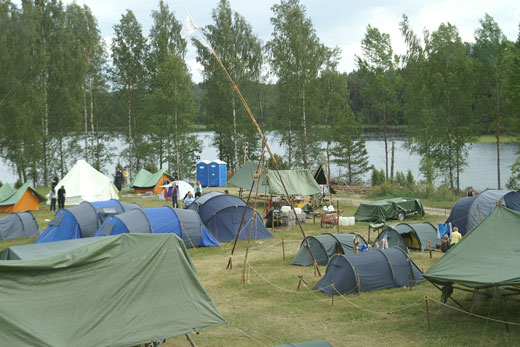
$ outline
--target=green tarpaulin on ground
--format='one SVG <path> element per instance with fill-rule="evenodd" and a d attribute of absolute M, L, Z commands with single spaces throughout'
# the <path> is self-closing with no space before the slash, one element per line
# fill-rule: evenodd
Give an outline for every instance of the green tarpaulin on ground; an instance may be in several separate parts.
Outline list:
<path fill-rule="evenodd" d="M 444 285 L 459 284 L 470 287 L 516 285 L 520 285 L 520 249 L 519 245 L 520 235 L 520 213 L 503 207 L 498 207 L 486 218 L 469 232 L 442 257 L 427 270 L 423 277 L 432 282 Z"/>
<path fill-rule="evenodd" d="M 0 346 L 131 346 L 193 332 L 225 324 L 225 321 L 197 279 L 196 272 L 182 240 L 173 234 L 122 234 L 115 236 L 54 242 L 12 247 L 19 249 L 10 252 L 25 260 L 0 260 Z M 39 250 L 50 246 L 54 247 L 54 253 Z M 21 247 L 31 247 L 31 252 L 20 251 Z M 34 252 L 43 255 L 35 257 Z"/>
<path fill-rule="evenodd" d="M 417 212 L 420 216 L 424 216 L 424 209 L 420 200 L 419 199 L 405 198 L 392 198 L 394 199 L 379 200 L 361 204 L 355 214 L 356 221 L 374 222 L 378 223 L 385 222 L 387 219 L 396 218 L 399 211 L 403 211 L 407 214 Z"/>
<path fill-rule="evenodd" d="M 131 187 L 136 188 L 152 188 L 156 186 L 161 178 L 163 174 L 167 176 L 173 181 L 173 177 L 164 170 L 162 169 L 153 174 L 148 171 L 144 169 L 141 169 L 134 178 L 131 183 Z"/>
<path fill-rule="evenodd" d="M 35 190 L 32 187 L 29 183 L 26 183 L 23 185 L 17 190 L 7 198 L 3 200 L 0 200 L 0 206 L 4 206 L 16 204 L 29 188 L 35 197 L 41 202 L 46 201 L 45 197 L 44 197 Z"/>
<path fill-rule="evenodd" d="M 279 170 L 280 175 L 289 195 L 310 195 L 319 194 L 321 191 L 320 187 L 315 180 L 311 172 L 307 170 Z M 269 170 L 266 174 L 261 172 L 260 179 L 260 186 L 258 190 L 259 194 L 286 195 L 279 176 L 275 170 Z M 228 183 L 246 190 L 250 190 L 257 164 L 249 161 L 242 166 L 228 182 Z M 253 192 L 257 191 L 256 182 L 253 188 Z"/>

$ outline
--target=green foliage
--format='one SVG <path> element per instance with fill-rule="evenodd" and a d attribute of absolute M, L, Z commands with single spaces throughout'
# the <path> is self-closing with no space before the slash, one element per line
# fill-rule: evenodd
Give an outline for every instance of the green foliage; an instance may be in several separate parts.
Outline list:
<path fill-rule="evenodd" d="M 406 180 L 406 186 L 409 187 L 413 187 L 415 184 L 415 180 L 411 170 L 410 169 L 407 171 Z"/>
<path fill-rule="evenodd" d="M 371 174 L 372 187 L 378 186 L 384 184 L 386 181 L 386 177 L 384 169 L 379 170 L 374 167 L 372 167 L 372 176 Z"/>
<path fill-rule="evenodd" d="M 517 154 L 517 159 L 511 168 L 511 175 L 506 185 L 507 189 L 520 190 L 520 151 L 518 151 Z"/>
<path fill-rule="evenodd" d="M 401 187 L 403 187 L 407 185 L 406 178 L 403 172 L 397 171 L 395 175 L 395 179 L 394 183 Z"/>
<path fill-rule="evenodd" d="M 158 170 L 158 169 L 155 163 L 151 162 L 148 162 L 144 165 L 144 169 L 153 174 L 154 172 L 155 174 Z"/>
<path fill-rule="evenodd" d="M 277 168 L 280 170 L 290 170 L 291 168 L 290 164 L 280 155 L 273 153 L 275 159 L 277 164 Z M 274 165 L 271 158 L 268 161 L 268 169 L 274 169 Z"/>

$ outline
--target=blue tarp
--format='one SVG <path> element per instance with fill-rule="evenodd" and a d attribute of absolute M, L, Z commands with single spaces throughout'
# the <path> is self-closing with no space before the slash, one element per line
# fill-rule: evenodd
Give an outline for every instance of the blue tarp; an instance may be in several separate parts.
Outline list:
<path fill-rule="evenodd" d="M 265 226 L 261 217 L 257 213 L 255 221 L 253 218 L 253 209 L 249 208 L 243 200 L 235 196 L 223 194 L 206 194 L 195 200 L 195 202 L 188 207 L 199 212 L 200 218 L 219 242 L 225 242 L 233 240 L 237 234 L 244 209 L 246 209 L 246 211 L 239 238 L 239 240 L 248 240 L 250 232 L 252 232 L 251 239 L 271 238 L 272 236 Z M 251 221 L 254 222 L 251 230 Z"/>
<path fill-rule="evenodd" d="M 95 236 L 100 236 L 115 235 L 123 233 L 174 233 L 182 239 L 187 247 L 214 246 L 220 246 L 218 243 L 208 231 L 200 219 L 199 215 L 194 211 L 190 210 L 176 209 L 164 205 L 163 207 L 134 210 L 113 216 L 107 219 L 96 232 Z"/>

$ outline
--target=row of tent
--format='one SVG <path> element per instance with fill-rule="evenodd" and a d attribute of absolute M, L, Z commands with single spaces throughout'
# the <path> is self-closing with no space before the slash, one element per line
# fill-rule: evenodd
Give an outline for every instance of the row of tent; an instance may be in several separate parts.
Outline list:
<path fill-rule="evenodd" d="M 193 202 L 188 209 L 175 209 L 168 206 L 142 209 L 138 204 L 127 203 L 114 200 L 91 202 L 83 202 L 76 206 L 59 210 L 47 228 L 34 243 L 40 243 L 118 234 L 125 233 L 174 233 L 184 240 L 187 247 L 212 246 L 219 246 L 218 242 L 225 242 L 233 240 L 239 231 L 241 217 L 245 214 L 239 237 L 240 240 L 248 239 L 250 234 L 253 239 L 268 238 L 272 236 L 266 228 L 261 217 L 248 207 L 242 199 L 232 196 L 217 192 L 211 192 L 200 197 Z"/>

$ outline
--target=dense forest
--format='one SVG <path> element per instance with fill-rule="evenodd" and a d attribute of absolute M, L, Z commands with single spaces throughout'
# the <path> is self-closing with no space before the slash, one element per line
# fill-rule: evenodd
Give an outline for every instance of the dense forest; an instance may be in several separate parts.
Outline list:
<path fill-rule="evenodd" d="M 337 71 L 341 49 L 324 45 L 316 33 L 309 15 L 299 0 L 282 0 L 272 7 L 272 33 L 268 42 L 261 42 L 246 19 L 231 8 L 228 0 L 221 0 L 212 11 L 212 22 L 201 30 L 240 89 L 262 128 L 276 133 L 285 149 L 285 156 L 279 160 L 287 167 L 309 168 L 326 160 L 341 166 L 347 183 L 357 183 L 361 174 L 369 170 L 363 128 L 371 125 L 380 128 L 385 144 L 384 180 L 395 177 L 391 129 L 398 127 L 407 133 L 407 150 L 421 156 L 421 173 L 425 182 L 432 183 L 440 175 L 450 188 L 459 189 L 459 175 L 467 164 L 467 151 L 479 135 L 488 134 L 496 138 L 497 187 L 520 188 L 520 152 L 510 182 L 500 182 L 500 145 L 504 135 L 520 139 L 520 34 L 514 43 L 507 39 L 493 18 L 484 13 L 475 31 L 473 43 L 463 42 L 456 26 L 444 22 L 433 32 L 414 33 L 405 14 L 399 24 L 402 39 L 408 49 L 404 55 L 394 53 L 390 36 L 377 28 L 377 23 L 368 26 L 361 44 L 362 54 L 356 57 L 356 70 L 348 74 Z M 0 155 L 16 172 L 20 182 L 30 181 L 35 185 L 47 185 L 54 171 L 63 176 L 75 160 L 83 158 L 99 169 L 116 153 L 123 157 L 132 175 L 141 167 L 156 167 L 178 172 L 182 177 L 192 176 L 201 148 L 194 131 L 203 128 L 214 132 L 213 145 L 231 170 L 239 167 L 245 156 L 258 159 L 261 149 L 260 136 L 207 44 L 197 34 L 190 38 L 197 51 L 197 60 L 203 67 L 203 82 L 194 84 L 185 61 L 187 42 L 181 35 L 182 23 L 162 0 L 151 14 L 153 25 L 147 36 L 131 10 L 127 10 L 113 27 L 115 35 L 108 47 L 101 35 L 96 19 L 88 7 L 54 0 L 22 0 L 20 7 L 7 0 L 0 0 Z M 109 148 L 107 139 L 122 138 L 124 148 Z"/>

